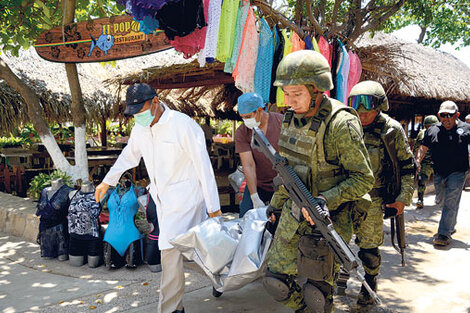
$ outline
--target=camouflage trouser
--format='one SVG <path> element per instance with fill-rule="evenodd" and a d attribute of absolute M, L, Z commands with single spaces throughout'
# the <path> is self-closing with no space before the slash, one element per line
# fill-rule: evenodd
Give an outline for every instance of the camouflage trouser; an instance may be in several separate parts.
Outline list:
<path fill-rule="evenodd" d="M 423 200 L 424 195 L 426 187 L 427 180 L 429 179 L 433 172 L 433 170 L 431 166 L 427 164 L 423 164 L 421 170 L 418 175 L 418 198 L 419 200 Z"/>
<path fill-rule="evenodd" d="M 356 235 L 356 239 L 355 241 L 358 246 L 363 249 L 370 249 L 377 248 L 382 245 L 384 241 L 383 226 L 383 202 L 381 197 L 372 197 L 372 202 L 367 210 L 357 205 L 356 204 L 352 210 L 353 222 L 353 228 Z M 380 265 L 376 268 L 372 269 L 363 264 L 365 272 L 371 275 L 376 275 L 379 273 Z"/>
<path fill-rule="evenodd" d="M 278 274 L 286 274 L 293 278 L 297 277 L 297 268 L 298 246 L 299 240 L 302 235 L 308 235 L 313 233 L 313 228 L 308 225 L 306 221 L 298 222 L 292 217 L 289 209 L 284 208 L 281 215 L 279 224 L 272 244 L 267 256 L 267 266 L 269 271 Z M 349 242 L 352 236 L 352 225 L 350 204 L 346 204 L 340 209 L 330 212 L 332 221 L 337 232 L 344 238 L 346 242 Z M 292 279 L 290 280 L 293 281 L 289 298 L 281 302 L 286 306 L 296 311 L 302 309 L 305 305 L 301 286 L 300 286 Z M 329 279 L 323 281 L 334 287 L 339 272 L 340 264 L 334 264 L 335 274 Z M 327 300 L 332 301 L 333 293 L 326 295 Z M 302 312 L 309 312 L 307 309 Z"/>

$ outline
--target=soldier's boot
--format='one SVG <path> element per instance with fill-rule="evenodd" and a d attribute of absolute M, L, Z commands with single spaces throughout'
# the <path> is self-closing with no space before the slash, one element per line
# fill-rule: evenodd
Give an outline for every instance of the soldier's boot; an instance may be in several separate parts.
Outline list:
<path fill-rule="evenodd" d="M 426 187 L 427 175 L 421 174 L 420 175 L 418 182 L 418 194 L 417 209 L 419 209 L 423 208 L 423 202 L 424 194 Z"/>
<path fill-rule="evenodd" d="M 374 248 L 368 249 L 360 248 L 358 255 L 362 262 L 365 272 L 365 279 L 373 291 L 376 292 L 377 290 L 377 276 L 379 272 L 381 263 L 381 257 L 380 252 L 378 248 Z M 365 305 L 370 305 L 374 303 L 374 299 L 370 295 L 366 288 L 362 285 L 360 292 L 358 296 L 357 304 L 362 306 Z"/>
<path fill-rule="evenodd" d="M 374 300 L 370 295 L 366 288 L 363 286 L 361 286 L 360 292 L 358 296 L 357 304 L 363 306 L 370 305 L 374 304 Z M 374 292 L 378 291 L 377 290 L 377 275 L 370 275 L 366 273 L 365 275 L 365 279 L 366 281 Z"/>

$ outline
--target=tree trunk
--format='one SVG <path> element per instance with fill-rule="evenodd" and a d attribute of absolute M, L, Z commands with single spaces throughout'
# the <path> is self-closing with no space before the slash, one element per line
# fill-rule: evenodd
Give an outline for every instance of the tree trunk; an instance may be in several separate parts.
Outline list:
<path fill-rule="evenodd" d="M 82 179 L 83 181 L 87 181 L 89 177 L 87 152 L 86 151 L 86 113 L 83 100 L 76 64 L 72 63 L 67 63 L 65 66 L 71 94 L 72 98 L 71 110 L 75 131 L 75 165 L 72 171 L 72 179 Z M 63 23 L 65 26 L 74 22 L 75 4 L 75 0 L 63 0 L 63 7 L 64 14 L 63 19 Z"/>
<path fill-rule="evenodd" d="M 101 146 L 105 147 L 106 145 L 107 147 L 107 135 L 106 122 L 106 118 L 104 117 L 102 118 L 101 129 Z"/>
<path fill-rule="evenodd" d="M 422 43 L 424 39 L 426 34 L 427 28 L 426 26 L 420 26 L 421 31 L 419 37 L 417 41 L 418 43 Z"/>
<path fill-rule="evenodd" d="M 69 174 L 71 174 L 72 167 L 63 154 L 43 117 L 43 109 L 40 104 L 40 101 L 34 90 L 27 85 L 16 75 L 12 71 L 6 63 L 0 58 L 0 78 L 4 80 L 23 97 L 27 106 L 28 115 L 35 129 L 48 152 L 56 168 Z"/>

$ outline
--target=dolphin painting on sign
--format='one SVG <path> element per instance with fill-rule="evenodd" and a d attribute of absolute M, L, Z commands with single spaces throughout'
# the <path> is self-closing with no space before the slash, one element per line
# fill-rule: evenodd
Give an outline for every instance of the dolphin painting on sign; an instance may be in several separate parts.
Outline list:
<path fill-rule="evenodd" d="M 104 51 L 105 56 L 109 50 L 114 46 L 114 36 L 107 34 L 103 29 L 103 32 L 99 37 L 97 41 L 91 34 L 90 36 L 92 41 L 88 55 L 88 57 L 92 55 L 91 54 L 95 47 L 97 47 L 101 50 Z"/>

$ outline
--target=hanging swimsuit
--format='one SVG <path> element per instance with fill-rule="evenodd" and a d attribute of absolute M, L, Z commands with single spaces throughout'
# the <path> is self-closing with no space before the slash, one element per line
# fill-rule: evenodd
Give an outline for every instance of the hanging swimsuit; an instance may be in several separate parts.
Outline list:
<path fill-rule="evenodd" d="M 69 250 L 69 255 L 74 256 L 100 256 L 102 253 L 102 241 L 100 237 L 100 231 L 99 216 L 101 212 L 101 205 L 97 203 L 94 196 L 94 192 L 83 192 L 80 190 L 75 193 L 70 202 L 68 220 L 68 227 L 70 235 Z"/>
<path fill-rule="evenodd" d="M 60 255 L 66 255 L 68 252 L 67 228 L 66 227 L 67 219 L 66 219 L 69 200 L 68 197 L 68 193 L 73 189 L 63 184 L 49 199 L 46 187 L 42 190 L 40 198 L 38 202 L 36 215 L 40 217 L 38 240 L 41 250 L 41 257 L 56 257 Z"/>
<path fill-rule="evenodd" d="M 124 256 L 125 253 L 130 244 L 135 241 L 142 238 L 143 236 L 136 227 L 134 223 L 134 219 L 139 207 L 133 185 L 130 188 L 121 198 L 118 193 L 119 186 L 113 191 L 107 203 L 108 208 L 110 213 L 109 218 L 109 224 L 104 236 L 104 241 L 109 243 L 119 254 L 120 256 Z"/>

